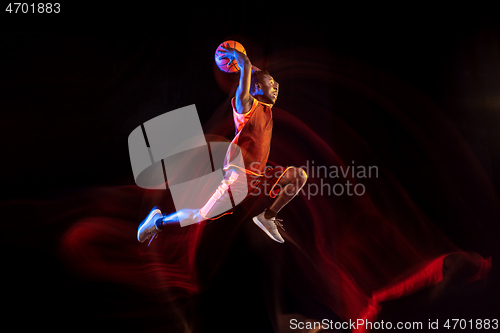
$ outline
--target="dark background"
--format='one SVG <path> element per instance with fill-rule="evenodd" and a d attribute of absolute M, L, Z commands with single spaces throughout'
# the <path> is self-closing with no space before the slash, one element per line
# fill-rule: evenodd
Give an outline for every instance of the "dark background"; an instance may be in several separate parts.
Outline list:
<path fill-rule="evenodd" d="M 251 59 L 257 59 L 296 48 L 321 50 L 382 70 L 407 83 L 423 94 L 442 111 L 467 142 L 497 192 L 500 184 L 500 23 L 491 8 L 340 8 L 336 6 L 286 14 L 283 9 L 255 8 L 248 17 L 238 16 L 229 4 L 220 4 L 222 8 L 215 16 L 202 11 L 156 8 L 149 5 L 118 6 L 62 4 L 62 14 L 1 14 L 0 55 L 0 106 L 2 130 L 0 136 L 2 153 L 1 178 L 1 200 L 53 200 L 77 189 L 95 185 L 122 185 L 134 183 L 128 155 L 127 138 L 129 133 L 140 124 L 160 114 L 190 104 L 196 104 L 203 125 L 209 121 L 214 110 L 226 101 L 227 95 L 215 80 L 213 54 L 218 44 L 226 39 L 236 39 L 246 46 Z M 5 253 L 12 245 L 7 234 L 3 234 L 5 267 L 10 287 L 21 290 L 27 287 L 32 293 L 19 293 L 21 300 L 15 311 L 37 312 L 41 318 L 56 315 L 43 306 L 53 294 L 64 293 L 57 288 L 67 282 L 56 259 L 14 247 L 15 252 Z M 385 122 L 383 130 L 354 109 L 336 108 L 331 111 L 350 126 L 367 142 L 373 142 L 372 148 L 398 178 L 411 198 L 431 217 L 440 215 L 433 208 L 440 199 L 431 194 L 421 185 L 425 177 L 400 154 L 399 148 L 379 138 L 381 133 L 392 140 L 407 140 L 396 123 Z M 480 241 L 467 242 L 462 230 L 456 231 L 451 224 L 437 224 L 457 245 L 480 246 Z M 328 107 L 332 101 L 320 83 L 302 82 L 316 92 L 314 103 Z M 17 263 L 33 255 L 34 266 L 47 268 L 47 277 L 33 276 L 31 270 Z M 258 306 L 252 318 L 261 331 L 269 330 L 266 310 Z M 287 82 L 277 78 L 282 88 L 277 107 L 287 105 Z M 213 296 L 207 294 L 205 300 L 217 299 L 230 289 L 221 282 Z M 288 61 L 309 61 L 303 53 L 295 55 L 290 51 Z M 259 304 L 261 297 L 248 291 L 249 304 Z M 88 316 L 90 321 L 98 322 L 99 304 Z M 111 296 L 122 295 L 122 291 L 100 286 Z M 79 292 L 82 300 L 89 301 L 87 287 Z M 8 231 L 23 233 L 21 218 L 17 227 Z M 120 326 L 111 320 L 109 325 L 125 330 L 130 327 Z M 217 323 L 205 320 L 206 327 L 217 327 Z M 480 292 L 471 298 L 476 301 L 482 298 Z M 311 122 L 322 121 L 311 114 Z M 236 265 L 237 260 L 228 259 L 229 265 Z M 207 311 L 215 316 L 219 313 L 214 309 Z"/>

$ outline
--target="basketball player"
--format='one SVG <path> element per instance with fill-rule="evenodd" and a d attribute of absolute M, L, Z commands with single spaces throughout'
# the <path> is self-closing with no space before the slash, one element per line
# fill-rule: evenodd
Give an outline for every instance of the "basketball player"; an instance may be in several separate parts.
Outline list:
<path fill-rule="evenodd" d="M 272 204 L 261 213 L 253 218 L 253 222 L 267 234 L 273 240 L 280 243 L 285 242 L 276 227 L 284 227 L 276 217 L 278 212 L 291 200 L 297 195 L 306 182 L 307 176 L 303 169 L 294 167 L 266 167 L 270 150 L 273 125 L 272 108 L 277 99 L 279 91 L 279 85 L 267 71 L 253 67 L 247 55 L 231 47 L 226 43 L 223 49 L 221 59 L 236 60 L 240 70 L 239 84 L 235 96 L 231 101 L 236 131 L 235 137 L 226 155 L 223 169 L 225 173 L 224 178 L 216 191 L 202 209 L 182 209 L 169 215 L 162 214 L 159 208 L 154 207 L 138 228 L 137 238 L 141 243 L 153 238 L 168 224 L 179 224 L 183 226 L 203 221 L 216 219 L 228 213 L 225 208 L 232 198 L 240 198 L 244 200 L 269 189 L 269 195 L 275 199 Z M 240 147 L 245 167 L 238 166 L 231 163 L 238 152 L 234 147 Z"/>

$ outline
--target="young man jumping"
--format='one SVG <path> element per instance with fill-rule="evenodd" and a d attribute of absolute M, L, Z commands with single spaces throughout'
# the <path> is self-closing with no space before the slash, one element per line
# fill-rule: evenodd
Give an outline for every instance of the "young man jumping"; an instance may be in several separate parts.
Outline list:
<path fill-rule="evenodd" d="M 231 101 L 236 134 L 226 154 L 224 165 L 224 178 L 215 192 L 205 205 L 199 209 L 182 209 L 168 215 L 163 214 L 160 209 L 154 207 L 138 228 L 137 238 L 141 242 L 154 238 L 167 224 L 178 223 L 182 226 L 203 221 L 216 219 L 228 213 L 226 206 L 237 197 L 239 203 L 248 198 L 262 192 L 263 189 L 268 190 L 271 197 L 275 197 L 274 202 L 260 214 L 252 218 L 254 223 L 276 242 L 283 243 L 284 240 L 278 231 L 277 226 L 283 227 L 276 215 L 287 203 L 297 195 L 306 182 L 307 176 L 303 169 L 294 167 L 267 167 L 273 128 L 272 107 L 276 102 L 280 86 L 266 70 L 252 70 L 252 65 L 248 57 L 243 53 L 225 44 L 223 58 L 227 58 L 231 61 L 235 59 L 240 69 L 240 77 L 235 96 Z M 243 159 L 244 167 L 239 166 L 231 163 L 239 153 Z"/>

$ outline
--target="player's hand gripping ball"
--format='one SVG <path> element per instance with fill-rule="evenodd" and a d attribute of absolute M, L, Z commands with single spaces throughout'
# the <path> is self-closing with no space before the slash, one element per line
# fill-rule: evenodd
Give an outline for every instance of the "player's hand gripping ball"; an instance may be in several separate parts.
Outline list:
<path fill-rule="evenodd" d="M 215 55 L 215 61 L 219 69 L 227 73 L 232 73 L 239 72 L 240 69 L 235 58 L 233 54 L 233 49 L 235 49 L 245 54 L 246 54 L 246 49 L 238 42 L 233 40 L 229 40 L 220 44 L 216 50 Z"/>

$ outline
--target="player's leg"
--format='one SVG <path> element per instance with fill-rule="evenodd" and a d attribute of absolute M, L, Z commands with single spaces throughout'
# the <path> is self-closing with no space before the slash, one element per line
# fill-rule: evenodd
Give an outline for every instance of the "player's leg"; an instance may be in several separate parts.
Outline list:
<path fill-rule="evenodd" d="M 298 194 L 307 181 L 307 174 L 303 169 L 295 167 L 289 167 L 281 176 L 275 186 L 280 190 L 278 195 L 270 207 L 269 207 L 263 212 L 253 218 L 254 223 L 258 226 L 272 239 L 280 243 L 284 243 L 284 240 L 278 231 L 276 226 L 279 226 L 284 229 L 279 219 L 276 218 L 277 213 Z"/>

